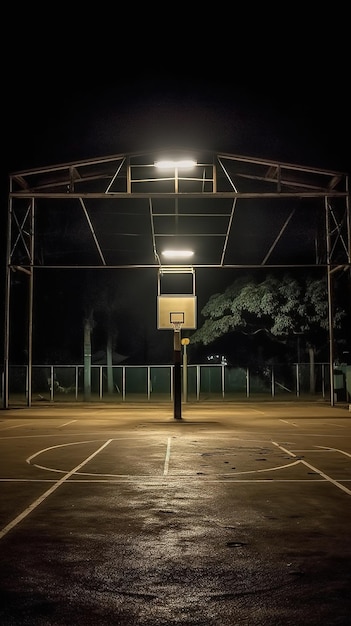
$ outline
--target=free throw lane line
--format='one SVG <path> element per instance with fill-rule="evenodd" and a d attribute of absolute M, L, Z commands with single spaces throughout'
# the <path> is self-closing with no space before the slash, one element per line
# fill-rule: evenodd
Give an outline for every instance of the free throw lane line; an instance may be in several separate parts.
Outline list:
<path fill-rule="evenodd" d="M 81 463 L 69 472 L 58 481 L 50 488 L 45 492 L 36 500 L 13 520 L 0 531 L 0 540 L 12 529 L 18 524 L 37 507 L 50 495 L 68 479 L 76 472 L 89 462 L 93 458 L 102 451 L 105 447 L 111 443 L 112 439 L 111 439 L 106 442 L 97 450 L 93 453 Z"/>
<path fill-rule="evenodd" d="M 351 495 L 351 490 L 349 489 L 339 482 L 333 479 L 329 476 L 317 468 L 310 464 L 304 460 L 300 459 L 299 462 L 318 474 L 326 480 L 349 495 Z M 281 446 L 276 442 L 273 441 L 271 442 L 286 453 L 296 458 L 296 455 L 290 451 L 285 448 Z"/>
<path fill-rule="evenodd" d="M 166 454 L 165 458 L 164 469 L 163 474 L 166 475 L 168 474 L 169 463 L 170 459 L 171 443 L 171 437 L 168 437 L 167 444 Z"/>

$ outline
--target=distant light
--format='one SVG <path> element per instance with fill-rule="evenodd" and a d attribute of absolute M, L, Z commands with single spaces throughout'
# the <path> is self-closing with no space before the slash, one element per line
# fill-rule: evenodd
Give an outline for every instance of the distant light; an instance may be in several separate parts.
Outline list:
<path fill-rule="evenodd" d="M 154 164 L 155 167 L 164 169 L 183 168 L 191 168 L 197 165 L 197 161 L 190 159 L 183 159 L 181 160 L 164 160 L 156 161 Z"/>
<path fill-rule="evenodd" d="M 189 250 L 165 250 L 161 253 L 164 257 L 173 259 L 178 258 L 189 258 L 193 256 L 193 251 Z"/>

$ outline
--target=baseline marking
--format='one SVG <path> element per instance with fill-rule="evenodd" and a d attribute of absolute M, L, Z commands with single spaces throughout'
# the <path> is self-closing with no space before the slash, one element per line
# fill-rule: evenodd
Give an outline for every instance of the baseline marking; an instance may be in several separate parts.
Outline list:
<path fill-rule="evenodd" d="M 60 486 L 69 478 L 82 467 L 85 465 L 108 445 L 109 445 L 112 440 L 110 439 L 81 463 L 69 472 L 44 493 L 35 501 L 13 520 L 6 526 L 0 531 L 0 539 L 1 539 L 39 505 Z"/>

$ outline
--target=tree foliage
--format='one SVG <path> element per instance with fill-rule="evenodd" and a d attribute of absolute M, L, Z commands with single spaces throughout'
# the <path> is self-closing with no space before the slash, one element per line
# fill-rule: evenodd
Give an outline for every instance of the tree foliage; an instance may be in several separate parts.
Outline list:
<path fill-rule="evenodd" d="M 217 293 L 211 296 L 201 312 L 205 319 L 204 323 L 191 337 L 191 344 L 201 343 L 207 345 L 227 334 L 235 331 L 250 335 L 260 332 L 264 332 L 272 339 L 286 342 L 292 335 L 301 334 L 307 338 L 311 346 L 315 346 L 320 333 L 328 330 L 328 297 L 326 280 L 312 277 L 298 278 L 286 274 L 281 278 L 270 274 L 260 281 L 251 276 L 243 277 L 235 281 L 221 293 Z M 341 313 L 335 312 L 335 322 L 340 321 Z"/>

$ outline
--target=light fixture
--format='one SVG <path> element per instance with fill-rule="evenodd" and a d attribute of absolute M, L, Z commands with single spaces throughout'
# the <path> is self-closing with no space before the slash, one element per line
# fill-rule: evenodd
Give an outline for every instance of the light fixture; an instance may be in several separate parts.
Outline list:
<path fill-rule="evenodd" d="M 163 250 L 162 255 L 166 258 L 174 259 L 181 258 L 189 258 L 193 256 L 193 251 L 189 250 L 174 250 L 170 249 L 168 250 Z"/>
<path fill-rule="evenodd" d="M 169 169 L 178 168 L 188 169 L 193 167 L 197 165 L 196 161 L 192 159 L 181 159 L 179 160 L 160 160 L 155 162 L 154 165 L 155 167 L 163 169 Z"/>

